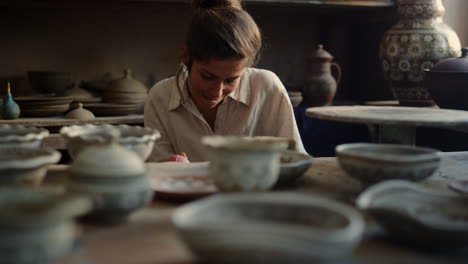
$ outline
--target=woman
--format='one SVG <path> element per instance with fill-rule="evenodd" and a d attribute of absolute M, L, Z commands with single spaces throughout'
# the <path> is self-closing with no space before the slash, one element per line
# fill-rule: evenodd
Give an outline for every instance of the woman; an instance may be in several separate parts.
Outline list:
<path fill-rule="evenodd" d="M 175 76 L 161 81 L 151 88 L 145 107 L 144 125 L 161 131 L 161 139 L 157 141 L 150 159 L 152 161 L 164 161 L 178 153 L 182 153 L 192 161 L 206 161 L 205 149 L 200 142 L 200 137 L 209 135 L 275 136 L 295 139 L 297 151 L 305 152 L 296 124 L 292 107 L 285 88 L 277 76 L 269 71 L 249 67 L 257 61 L 261 46 L 261 34 L 256 24 L 250 15 L 242 9 L 241 1 L 231 0 L 193 0 L 194 12 L 184 45 L 180 51 L 183 64 Z"/>

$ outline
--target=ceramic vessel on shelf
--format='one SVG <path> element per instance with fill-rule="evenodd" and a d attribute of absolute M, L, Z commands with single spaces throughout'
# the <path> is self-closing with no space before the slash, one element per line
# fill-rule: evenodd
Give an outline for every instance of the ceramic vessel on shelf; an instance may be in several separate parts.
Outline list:
<path fill-rule="evenodd" d="M 408 181 L 394 180 L 381 183 L 373 186 L 361 193 L 357 200 L 357 206 L 361 209 L 369 213 L 380 223 L 384 226 L 389 235 L 397 237 L 406 243 L 414 243 L 428 247 L 443 248 L 449 248 L 462 247 L 468 245 L 468 212 L 465 207 L 468 203 L 468 196 L 444 192 L 426 188 Z"/>
<path fill-rule="evenodd" d="M 339 65 L 333 61 L 333 56 L 323 49 L 323 45 L 318 45 L 317 49 L 313 52 L 308 61 L 308 67 L 303 93 L 305 103 L 310 106 L 324 106 L 330 104 L 334 98 L 339 83 L 341 79 L 341 69 Z M 331 67 L 335 67 L 337 71 L 337 79 L 334 78 L 331 72 Z"/>
<path fill-rule="evenodd" d="M 87 124 L 89 125 L 71 126 L 63 127 L 59 133 L 65 137 L 67 149 L 71 157 L 75 159 L 81 150 L 82 150 L 89 146 L 105 142 L 105 137 L 111 130 L 115 130 L 119 135 L 118 142 L 124 147 L 133 151 L 144 161 L 148 158 L 152 151 L 154 146 L 154 142 L 160 137 L 160 133 L 156 130 L 139 126 L 121 125 L 95 125 Z"/>
<path fill-rule="evenodd" d="M 67 72 L 49 71 L 28 71 L 27 73 L 30 84 L 32 89 L 39 93 L 53 95 L 57 95 L 61 94 L 68 88 L 72 85 L 71 73 Z"/>
<path fill-rule="evenodd" d="M 435 104 L 423 83 L 424 77 L 424 70 L 432 68 L 435 63 L 447 58 L 456 57 L 460 55 L 460 42 L 458 36 L 448 25 L 443 22 L 442 17 L 445 11 L 442 0 L 397 0 L 398 12 L 400 18 L 396 25 L 386 32 L 381 40 L 380 49 L 380 57 L 385 78 L 389 83 L 394 95 L 403 106 L 431 106 Z"/>
<path fill-rule="evenodd" d="M 18 147 L 2 147 L 0 150 L 0 184 L 16 184 L 25 183 L 34 185 L 38 185 L 42 182 L 47 170 L 47 165 L 55 164 L 60 160 L 61 156 L 60 152 L 57 151 L 50 148 L 40 148 Z"/>
<path fill-rule="evenodd" d="M 287 92 L 291 103 L 293 107 L 298 107 L 303 100 L 302 92 L 298 91 L 289 91 Z"/>
<path fill-rule="evenodd" d="M 243 193 L 216 195 L 187 205 L 177 209 L 172 219 L 183 239 L 203 263 L 346 263 L 349 256 L 360 241 L 364 230 L 364 220 L 357 210 L 344 204 L 321 197 L 307 194 L 281 192 L 279 193 Z"/>
<path fill-rule="evenodd" d="M 11 93 L 10 83 L 8 83 L 7 92 L 7 94 L 5 98 L 2 103 L 1 115 L 3 119 L 5 119 L 10 120 L 19 118 L 20 114 L 21 113 L 20 108 L 17 103 L 13 100 L 13 97 Z"/>
<path fill-rule="evenodd" d="M 426 70 L 425 81 L 425 86 L 428 90 L 436 104 L 441 108 L 464 110 L 468 110 L 468 47 L 464 47 L 462 50 L 462 56 L 458 58 L 452 58 L 443 60 L 438 63 L 430 70 Z"/>
<path fill-rule="evenodd" d="M 396 144 L 357 143 L 341 144 L 336 147 L 336 155 L 341 166 L 350 176 L 359 180 L 366 185 L 374 184 L 381 181 L 395 179 L 401 179 L 413 181 L 418 181 L 426 178 L 432 175 L 439 167 L 441 158 L 438 154 L 438 150 L 427 148 Z"/>
<path fill-rule="evenodd" d="M 92 93 L 80 87 L 78 83 L 76 82 L 75 81 L 72 88 L 66 90 L 61 94 L 64 96 L 72 97 L 75 102 L 86 102 L 95 98 Z"/>
<path fill-rule="evenodd" d="M 65 118 L 70 119 L 89 120 L 93 119 L 95 118 L 94 114 L 90 111 L 86 109 L 83 108 L 83 104 L 82 103 L 78 103 L 78 107 L 75 108 L 68 112 L 65 116 Z"/>
<path fill-rule="evenodd" d="M 110 82 L 106 88 L 103 93 L 103 101 L 105 102 L 119 104 L 143 104 L 147 96 L 147 89 L 145 85 L 140 81 L 136 80 L 132 77 L 132 72 L 129 68 L 124 71 L 124 77 Z"/>
<path fill-rule="evenodd" d="M 306 154 L 302 153 L 292 150 L 284 150 L 280 152 L 280 171 L 278 179 L 275 185 L 279 187 L 284 186 L 293 182 L 302 176 L 309 168 L 313 162 L 313 157 Z"/>
<path fill-rule="evenodd" d="M 137 154 L 119 145 L 117 141 L 117 135 L 113 135 L 114 132 L 110 131 L 104 139 L 104 143 L 87 147 L 79 153 L 73 162 L 70 169 L 70 175 L 66 184 L 67 191 L 74 193 L 82 193 L 87 194 L 92 197 L 93 203 L 93 209 L 86 219 L 103 224 L 115 224 L 125 222 L 131 213 L 146 206 L 152 199 L 153 193 L 144 163 Z"/>
<path fill-rule="evenodd" d="M 0 263 L 29 264 L 44 264 L 53 263 L 57 259 L 71 253 L 75 244 L 76 232 L 73 218 L 86 212 L 91 209 L 91 201 L 85 197 L 60 193 L 58 190 L 47 188 L 28 188 L 16 186 L 1 186 L 0 191 L 0 233 Z"/>
<path fill-rule="evenodd" d="M 41 146 L 43 139 L 49 135 L 49 131 L 45 128 L 31 127 L 4 125 L 0 125 L 0 148 L 19 147 L 23 147 L 38 148 Z"/>
<path fill-rule="evenodd" d="M 206 146 L 210 163 L 209 170 L 209 175 L 212 179 L 215 185 L 222 191 L 260 191 L 270 189 L 276 182 L 278 178 L 280 169 L 279 160 L 280 156 L 279 151 L 286 149 L 290 143 L 288 139 L 269 137 L 247 137 L 225 136 L 207 136 L 202 138 L 202 144 Z"/>

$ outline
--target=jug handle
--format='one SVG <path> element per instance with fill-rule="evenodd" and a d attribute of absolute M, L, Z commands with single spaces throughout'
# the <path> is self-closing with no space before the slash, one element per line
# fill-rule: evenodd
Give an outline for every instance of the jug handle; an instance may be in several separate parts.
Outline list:
<path fill-rule="evenodd" d="M 335 66 L 337 71 L 337 75 L 336 79 L 337 85 L 338 86 L 341 80 L 342 71 L 340 66 L 336 63 L 335 62 L 331 62 L 331 66 Z"/>

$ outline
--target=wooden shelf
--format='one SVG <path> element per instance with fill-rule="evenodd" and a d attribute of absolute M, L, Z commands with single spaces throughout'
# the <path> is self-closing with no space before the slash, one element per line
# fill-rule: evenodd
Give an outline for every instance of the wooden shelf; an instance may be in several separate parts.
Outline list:
<path fill-rule="evenodd" d="M 68 126 L 73 125 L 96 124 L 94 125 L 103 124 L 143 124 L 143 115 L 130 115 L 126 116 L 100 117 L 90 120 L 66 119 L 63 117 L 39 118 L 21 118 L 13 120 L 0 120 L 0 124 L 17 125 L 30 126 L 53 127 Z"/>

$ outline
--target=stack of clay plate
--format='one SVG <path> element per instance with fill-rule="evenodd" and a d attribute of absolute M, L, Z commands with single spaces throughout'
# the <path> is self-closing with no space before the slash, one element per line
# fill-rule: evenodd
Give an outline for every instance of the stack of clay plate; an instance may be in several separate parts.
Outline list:
<path fill-rule="evenodd" d="M 147 89 L 144 84 L 139 81 L 132 78 L 131 70 L 128 69 L 124 71 L 124 77 L 110 82 L 106 88 L 103 93 L 103 101 L 107 103 L 117 104 L 136 105 L 141 105 L 144 103 L 147 96 Z"/>
<path fill-rule="evenodd" d="M 15 97 L 14 99 L 20 107 L 21 111 L 21 117 L 45 117 L 56 116 L 62 114 L 67 111 L 70 107 L 70 103 L 73 101 L 73 97 L 50 97 L 32 96 L 30 97 Z"/>
<path fill-rule="evenodd" d="M 143 106 L 139 104 L 123 104 L 101 103 L 86 103 L 85 102 L 84 107 L 94 113 L 95 116 L 120 116 L 125 115 L 134 114 L 140 111 Z"/>

